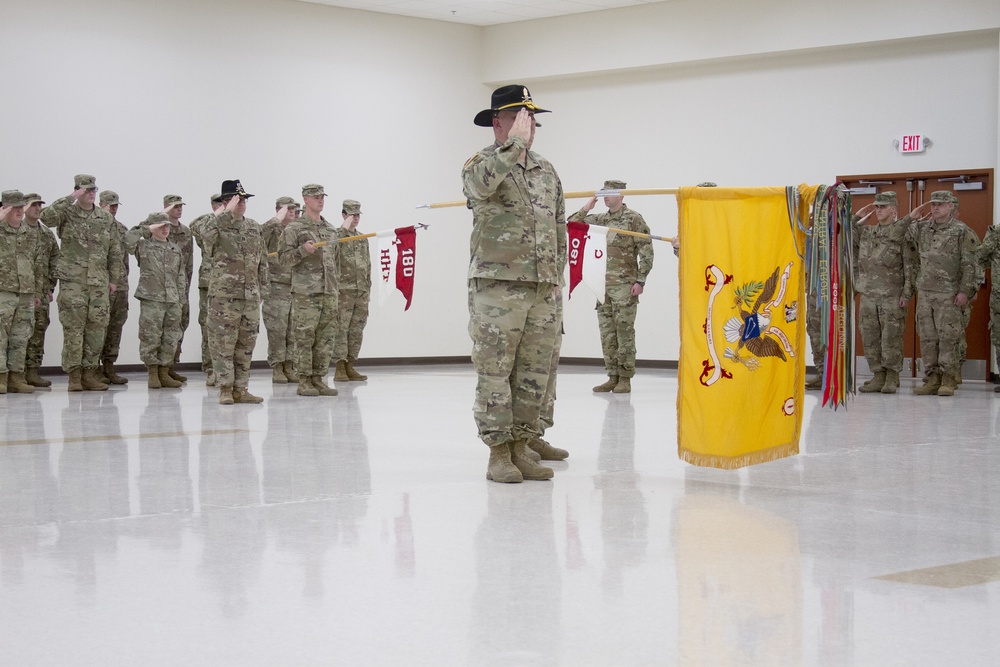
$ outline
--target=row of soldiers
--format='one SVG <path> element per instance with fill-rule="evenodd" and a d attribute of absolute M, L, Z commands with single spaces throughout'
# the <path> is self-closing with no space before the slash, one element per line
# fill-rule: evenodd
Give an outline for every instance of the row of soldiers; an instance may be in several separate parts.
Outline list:
<path fill-rule="evenodd" d="M 140 302 L 140 356 L 148 371 L 149 388 L 179 387 L 188 379 L 174 371 L 190 316 L 188 297 L 194 271 L 194 242 L 201 248 L 199 323 L 202 329 L 202 365 L 209 386 L 220 386 L 220 403 L 261 402 L 247 391 L 250 361 L 259 327 L 261 302 L 268 336 L 268 359 L 274 383 L 298 382 L 299 396 L 336 395 L 337 390 L 324 382 L 332 360 L 336 362 L 335 381 L 367 380 L 355 368 L 368 315 L 371 266 L 367 243 L 338 243 L 341 238 L 356 236 L 361 213 L 359 202 L 347 199 L 342 206 L 343 226 L 333 226 L 322 215 L 326 195 L 321 185 L 310 184 L 302 188 L 305 211 L 291 196 L 277 199 L 275 216 L 262 226 L 244 216 L 248 195 L 238 180 L 224 181 L 220 193 L 212 196 L 212 212 L 194 219 L 189 228 L 180 222 L 185 204 L 179 195 L 166 195 L 163 211 L 152 214 L 130 230 L 117 220 L 120 197 L 110 190 L 97 194 L 96 178 L 83 174 L 74 177 L 74 192 L 47 207 L 39 195 L 9 189 L 0 196 L 0 393 L 29 393 L 52 384 L 39 373 L 55 287 L 59 285 L 57 301 L 63 332 L 62 368 L 69 374 L 69 391 L 101 391 L 129 381 L 115 371 L 123 327 L 128 317 L 128 253 L 135 254 L 141 273 L 135 296 Z"/>
<path fill-rule="evenodd" d="M 971 302 L 984 280 L 986 268 L 992 268 L 990 340 L 1000 356 L 1000 232 L 992 226 L 981 243 L 971 227 L 956 218 L 960 201 L 950 190 L 932 192 L 931 199 L 900 219 L 895 192 L 878 193 L 873 204 L 863 207 L 852 217 L 855 285 L 860 295 L 859 325 L 866 358 L 874 376 L 858 389 L 864 393 L 896 393 L 903 361 L 903 340 L 908 303 L 918 293 L 916 323 L 924 366 L 924 383 L 913 390 L 916 395 L 952 396 L 961 382 L 961 367 L 964 362 L 967 342 L 965 332 L 971 316 Z M 807 323 L 818 374 L 806 382 L 807 389 L 822 387 L 824 350 L 816 308 L 810 308 Z"/>

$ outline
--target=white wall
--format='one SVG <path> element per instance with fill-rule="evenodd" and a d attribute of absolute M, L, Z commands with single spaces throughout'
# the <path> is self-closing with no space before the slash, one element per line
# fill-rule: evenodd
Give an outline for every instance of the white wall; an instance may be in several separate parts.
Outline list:
<path fill-rule="evenodd" d="M 479 28 L 280 0 L 91 1 L 82 16 L 68 0 L 29 4 L 0 0 L 4 16 L 17 7 L 18 23 L 34 29 L 8 32 L 0 65 L 3 82 L 24 81 L 25 103 L 0 109 L 4 159 L 0 163 L 0 186 L 40 191 L 49 201 L 69 192 L 74 172 L 96 173 L 101 187 L 118 190 L 124 201 L 120 217 L 130 224 L 159 207 L 159 196 L 173 191 L 192 201 L 186 221 L 207 209 L 207 199 L 223 179 L 238 177 L 256 195 L 248 214 L 262 222 L 271 215 L 273 200 L 312 180 L 326 185 L 335 217 L 340 199 L 352 197 L 364 203 L 364 231 L 429 221 L 418 241 L 418 277 L 413 307 L 405 315 L 396 301 L 369 321 L 363 357 L 468 355 L 465 284 L 470 216 L 464 208 L 415 212 L 415 204 L 461 198 L 459 171 L 464 161 L 492 137 L 470 123 L 497 83 L 528 83 L 537 102 L 549 109 L 535 147 L 555 164 L 568 191 L 598 187 L 605 178 L 623 178 L 633 187 L 671 187 L 711 180 L 723 185 L 776 185 L 831 182 L 837 174 L 995 167 L 1000 156 L 999 4 L 977 0 L 955 0 L 944 14 L 930 1 L 846 0 L 833 14 L 826 3 L 785 0 L 700 2 L 679 0 L 627 9 Z M 638 350 L 641 359 L 677 359 L 676 261 L 665 245 L 661 245 L 638 318 Z M 582 287 L 568 304 L 564 356 L 601 357 L 592 298 Z M 628 201 L 663 236 L 677 229 L 673 197 L 636 197 Z M 889 142 L 902 131 L 920 131 L 935 141 L 925 155 L 901 157 Z M 138 363 L 136 328 L 138 304 L 133 302 L 122 363 Z M 58 365 L 61 337 L 57 323 L 50 328 L 45 365 Z M 198 330 L 194 323 L 187 332 L 184 361 L 198 360 Z M 255 359 L 266 357 L 262 330 Z"/>

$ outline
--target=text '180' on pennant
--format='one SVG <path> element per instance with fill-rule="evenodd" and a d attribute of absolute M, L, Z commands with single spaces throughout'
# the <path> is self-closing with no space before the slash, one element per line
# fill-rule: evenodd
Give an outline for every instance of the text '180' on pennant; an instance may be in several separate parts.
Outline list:
<path fill-rule="evenodd" d="M 567 224 L 568 244 L 568 257 L 567 266 L 569 274 L 569 293 L 570 299 L 576 286 L 582 281 L 596 295 L 599 302 L 604 303 L 606 276 L 607 252 L 607 238 L 608 228 L 570 220 Z"/>
<path fill-rule="evenodd" d="M 805 236 L 790 222 L 785 188 L 688 188 L 678 190 L 679 235 L 682 240 L 679 259 L 681 350 L 678 377 L 678 451 L 680 458 L 695 465 L 733 469 L 797 454 L 802 418 L 805 337 L 803 252 Z"/>
<path fill-rule="evenodd" d="M 394 287 L 400 291 L 406 300 L 405 311 L 411 306 L 416 266 L 416 251 L 415 247 L 416 233 L 415 227 L 410 226 L 377 232 L 378 246 L 378 259 L 380 272 L 379 291 L 379 304 L 382 305 Z"/>

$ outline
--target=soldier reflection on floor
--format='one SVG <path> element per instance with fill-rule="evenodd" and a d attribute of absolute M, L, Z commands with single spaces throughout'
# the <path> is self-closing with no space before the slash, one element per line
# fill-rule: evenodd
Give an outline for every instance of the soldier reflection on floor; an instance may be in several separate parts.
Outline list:
<path fill-rule="evenodd" d="M 182 532 L 187 523 L 186 517 L 194 508 L 193 486 L 190 474 L 190 444 L 186 431 L 177 393 L 149 392 L 148 401 L 140 417 L 140 434 L 165 434 L 161 437 L 143 439 L 139 448 L 139 474 L 138 485 L 140 513 L 148 517 L 145 521 L 136 523 L 135 529 L 147 535 L 150 540 L 162 549 L 180 550 Z"/>

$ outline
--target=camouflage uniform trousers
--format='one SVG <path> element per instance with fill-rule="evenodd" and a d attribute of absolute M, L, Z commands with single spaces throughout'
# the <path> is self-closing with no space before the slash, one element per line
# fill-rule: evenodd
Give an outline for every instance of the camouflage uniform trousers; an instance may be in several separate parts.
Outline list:
<path fill-rule="evenodd" d="M 33 330 L 35 295 L 10 292 L 0 292 L 0 373 L 14 372 L 19 374 L 25 370 L 26 349 Z"/>
<path fill-rule="evenodd" d="M 44 344 L 45 334 L 50 322 L 50 308 L 47 294 L 41 297 L 41 304 L 35 307 L 34 312 L 34 324 L 32 333 L 27 346 L 26 355 L 26 368 L 41 368 L 44 354 Z"/>
<path fill-rule="evenodd" d="M 596 309 L 606 370 L 608 375 L 630 378 L 635 375 L 636 344 L 635 339 L 635 322 L 639 298 L 630 294 L 632 284 L 606 285 L 604 304 L 598 303 Z"/>
<path fill-rule="evenodd" d="M 109 291 L 107 286 L 90 286 L 82 283 L 61 281 L 57 301 L 60 321 L 63 328 L 62 369 L 67 372 L 74 368 L 98 368 L 110 317 L 109 307 Z"/>
<path fill-rule="evenodd" d="M 556 392 L 557 374 L 563 336 L 563 307 L 562 290 L 560 289 L 556 299 L 556 316 L 557 320 L 556 333 L 545 391 L 540 412 L 539 429 L 543 436 L 547 429 L 554 425 L 554 406 L 557 396 Z"/>
<path fill-rule="evenodd" d="M 169 366 L 174 363 L 174 354 L 182 334 L 179 320 L 181 316 L 182 305 L 178 303 L 158 302 L 160 301 L 140 300 L 139 337 L 140 360 L 146 365 Z"/>
<path fill-rule="evenodd" d="M 994 348 L 997 359 L 1000 360 L 1000 293 L 997 291 L 991 291 L 990 300 L 990 319 L 989 326 L 991 342 Z"/>
<path fill-rule="evenodd" d="M 207 287 L 205 288 L 199 288 L 199 312 L 198 321 L 201 331 L 202 371 L 207 373 L 212 370 L 212 357 L 209 345 L 209 341 L 207 323 L 207 317 L 209 297 Z"/>
<path fill-rule="evenodd" d="M 334 361 L 343 361 L 353 362 L 358 359 L 363 340 L 364 331 L 369 314 L 370 290 L 341 289 L 338 294 L 338 315 L 333 354 Z"/>
<path fill-rule="evenodd" d="M 294 362 L 293 332 L 291 315 L 292 305 L 291 284 L 270 282 L 268 294 L 263 303 L 262 314 L 268 342 L 267 361 L 272 368 L 285 362 Z"/>
<path fill-rule="evenodd" d="M 328 373 L 333 351 L 334 339 L 336 334 L 337 308 L 338 299 L 337 294 L 320 294 L 293 294 L 292 311 L 293 333 L 293 343 L 296 356 L 296 370 L 304 375 L 325 377 Z"/>
<path fill-rule="evenodd" d="M 119 355 L 122 331 L 128 317 L 129 299 L 127 289 L 117 289 L 115 293 L 109 297 L 109 323 L 101 355 L 101 361 L 116 361 Z"/>
<path fill-rule="evenodd" d="M 955 296 L 951 294 L 927 292 L 919 292 L 916 313 L 916 323 L 926 375 L 951 375 L 957 377 L 960 372 L 960 359 L 961 341 L 965 336 L 963 309 L 954 303 Z"/>
<path fill-rule="evenodd" d="M 870 297 L 862 295 L 860 301 L 860 330 L 866 358 L 872 373 L 889 370 L 898 373 L 902 370 L 903 354 L 903 340 L 906 321 L 907 309 L 899 307 L 899 297 Z"/>
<path fill-rule="evenodd" d="M 244 388 L 248 386 L 252 356 L 254 350 L 259 329 L 260 315 L 260 302 L 256 300 L 211 296 L 207 310 L 207 328 L 213 368 L 216 373 L 216 382 L 218 386 L 230 386 Z"/>
<path fill-rule="evenodd" d="M 180 322 L 180 329 L 181 333 L 180 338 L 177 342 L 175 349 L 175 353 L 173 363 L 179 362 L 181 354 L 181 348 L 184 335 L 186 332 L 190 322 L 190 307 L 189 300 L 186 294 L 184 294 L 185 300 L 181 305 Z"/>
<path fill-rule="evenodd" d="M 554 360 L 553 348 L 556 341 L 559 323 L 556 292 L 558 288 L 551 283 L 474 278 L 469 281 L 470 336 L 473 342 L 472 360 L 478 376 L 473 412 L 480 438 L 488 447 L 541 435 L 540 427 L 542 410 Z"/>
<path fill-rule="evenodd" d="M 818 375 L 822 376 L 825 365 L 825 358 L 827 350 L 824 338 L 821 331 L 821 320 L 820 313 L 811 299 L 807 299 L 806 316 L 806 327 L 813 358 L 813 363 Z M 867 344 L 865 346 L 867 350 Z"/>

